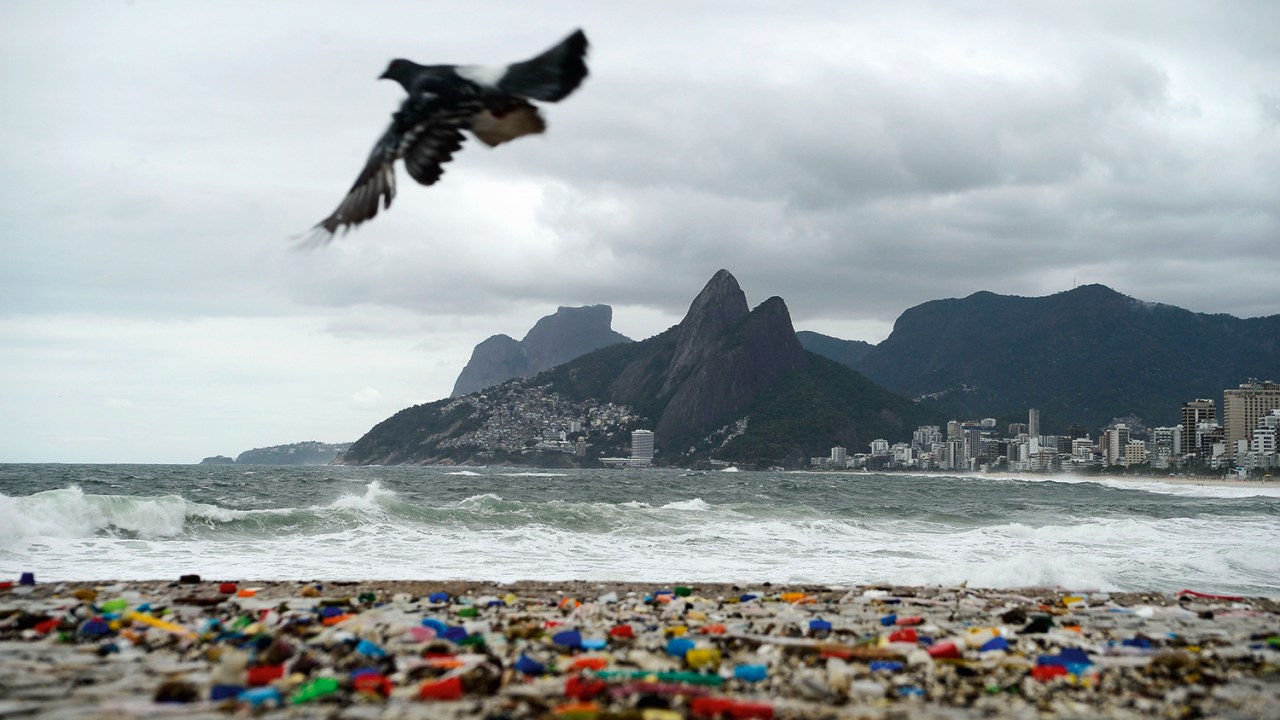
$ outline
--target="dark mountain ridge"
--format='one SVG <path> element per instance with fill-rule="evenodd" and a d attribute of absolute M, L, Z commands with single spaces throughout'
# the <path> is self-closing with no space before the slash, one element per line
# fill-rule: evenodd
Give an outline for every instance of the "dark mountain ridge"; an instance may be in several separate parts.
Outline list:
<path fill-rule="evenodd" d="M 585 413 L 597 413 L 581 435 L 593 448 L 583 463 L 604 455 L 625 454 L 630 429 L 654 429 L 657 463 L 690 464 L 711 458 L 758 466 L 802 466 L 815 454 L 826 455 L 834 443 L 856 448 L 877 437 L 902 440 L 927 416 L 918 406 L 879 387 L 855 371 L 802 349 L 783 299 L 773 296 L 751 310 L 734 276 L 721 269 L 701 290 L 681 323 L 647 340 L 601 348 L 528 379 L 517 379 L 479 393 L 406 409 L 377 425 L 339 460 L 347 464 L 454 462 L 496 457 L 494 443 L 505 443 L 502 458 L 513 460 L 509 438 L 511 432 L 554 434 L 557 428 L 577 426 Z M 547 444 L 531 436 L 524 441 L 525 452 Z M 538 418 L 537 425 L 519 425 L 529 415 Z M 533 461 L 546 461 L 546 455 L 533 454 Z"/>
<path fill-rule="evenodd" d="M 959 418 L 992 416 L 1002 421 L 1025 421 L 1028 408 L 1039 408 L 1046 432 L 1077 421 L 1095 433 L 1115 416 L 1136 415 L 1151 425 L 1176 423 L 1182 402 L 1199 397 L 1221 397 L 1222 391 L 1254 377 L 1274 376 L 1280 367 L 1280 316 L 1249 319 L 1197 313 L 1173 306 L 1139 301 L 1101 285 L 1087 285 L 1050 296 L 1030 298 L 979 292 L 962 299 L 935 300 L 909 309 L 898 318 L 891 335 L 851 365 L 887 388 L 912 398 L 928 397 Z"/>
<path fill-rule="evenodd" d="M 618 343 L 630 343 L 631 339 L 611 329 L 612 307 L 601 304 L 578 307 L 559 307 L 555 313 L 539 319 L 522 340 L 517 341 L 505 334 L 491 336 L 476 346 L 469 361 L 456 380 L 451 397 L 463 395 L 502 383 L 513 378 L 531 376 L 596 349 Z"/>

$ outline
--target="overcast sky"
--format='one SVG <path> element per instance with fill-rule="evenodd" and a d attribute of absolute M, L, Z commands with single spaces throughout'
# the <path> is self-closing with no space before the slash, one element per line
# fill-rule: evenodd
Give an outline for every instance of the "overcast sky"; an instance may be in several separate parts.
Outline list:
<path fill-rule="evenodd" d="M 785 298 L 797 327 L 878 343 L 902 311 L 921 302 L 984 291 L 1037 297 L 1096 282 L 1141 299 L 1248 318 L 1280 312 L 1280 2 L 1254 2 L 525 2 L 71 2 L 0 2 L 0 379 L 0 462 L 178 462 L 302 440 L 351 441 L 400 408 L 445 397 L 476 343 L 499 331 L 518 337 L 559 305 L 612 304 L 615 329 L 639 340 L 676 323 L 705 281 L 722 266 L 735 273 L 753 306 L 773 294 Z M 403 96 L 399 85 L 375 79 L 394 56 L 429 63 L 506 63 L 539 53 L 579 26 L 589 36 L 591 77 L 570 99 L 544 108 L 549 132 L 492 150 L 471 140 L 434 188 L 417 187 L 402 171 L 394 207 L 324 250 L 300 254 L 288 242 L 334 210 Z"/>

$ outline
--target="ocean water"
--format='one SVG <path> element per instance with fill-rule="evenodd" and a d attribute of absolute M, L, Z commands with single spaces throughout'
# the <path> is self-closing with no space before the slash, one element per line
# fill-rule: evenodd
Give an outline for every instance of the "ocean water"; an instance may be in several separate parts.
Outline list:
<path fill-rule="evenodd" d="M 1049 585 L 1079 590 L 1158 590 L 1280 595 L 1280 487 L 1221 487 L 1137 481 L 847 473 L 691 472 L 664 469 L 543 471 L 501 468 L 189 466 L 175 465 L 0 465 L 0 580 L 35 571 L 38 580 L 175 579 L 186 572 L 227 579 L 326 579 L 629 580 L 669 582 L 958 584 L 1003 588 Z"/>

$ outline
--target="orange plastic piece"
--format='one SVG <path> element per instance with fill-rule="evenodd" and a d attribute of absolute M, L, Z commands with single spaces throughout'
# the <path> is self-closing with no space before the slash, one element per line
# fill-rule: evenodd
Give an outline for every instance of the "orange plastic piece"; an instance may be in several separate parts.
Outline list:
<path fill-rule="evenodd" d="M 322 619 L 322 625 L 327 626 L 335 625 L 349 619 L 354 616 L 348 614 L 342 614 Z"/>
<path fill-rule="evenodd" d="M 569 665 L 569 669 L 574 670 L 594 670 L 596 671 L 605 669 L 608 665 L 608 660 L 602 657 L 588 657 L 580 657 L 576 659 Z"/>
<path fill-rule="evenodd" d="M 721 624 L 711 624 L 700 628 L 699 632 L 703 634 L 717 635 L 726 634 L 726 627 Z"/>

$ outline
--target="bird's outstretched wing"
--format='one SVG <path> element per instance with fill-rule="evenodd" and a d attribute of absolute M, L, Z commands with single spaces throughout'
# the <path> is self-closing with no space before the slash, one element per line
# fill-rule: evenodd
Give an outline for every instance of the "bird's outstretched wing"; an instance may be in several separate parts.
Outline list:
<path fill-rule="evenodd" d="M 420 93 L 407 99 L 393 116 L 393 121 L 374 146 L 362 171 L 334 212 L 315 226 L 301 243 L 308 247 L 327 244 L 339 230 L 345 231 L 376 216 L 380 206 L 385 209 L 390 206 L 396 192 L 394 162 L 403 158 L 409 175 L 422 185 L 432 185 L 443 173 L 443 166 L 461 146 L 465 138 L 459 130 L 470 123 L 472 117 L 484 107 L 480 98 Z"/>

